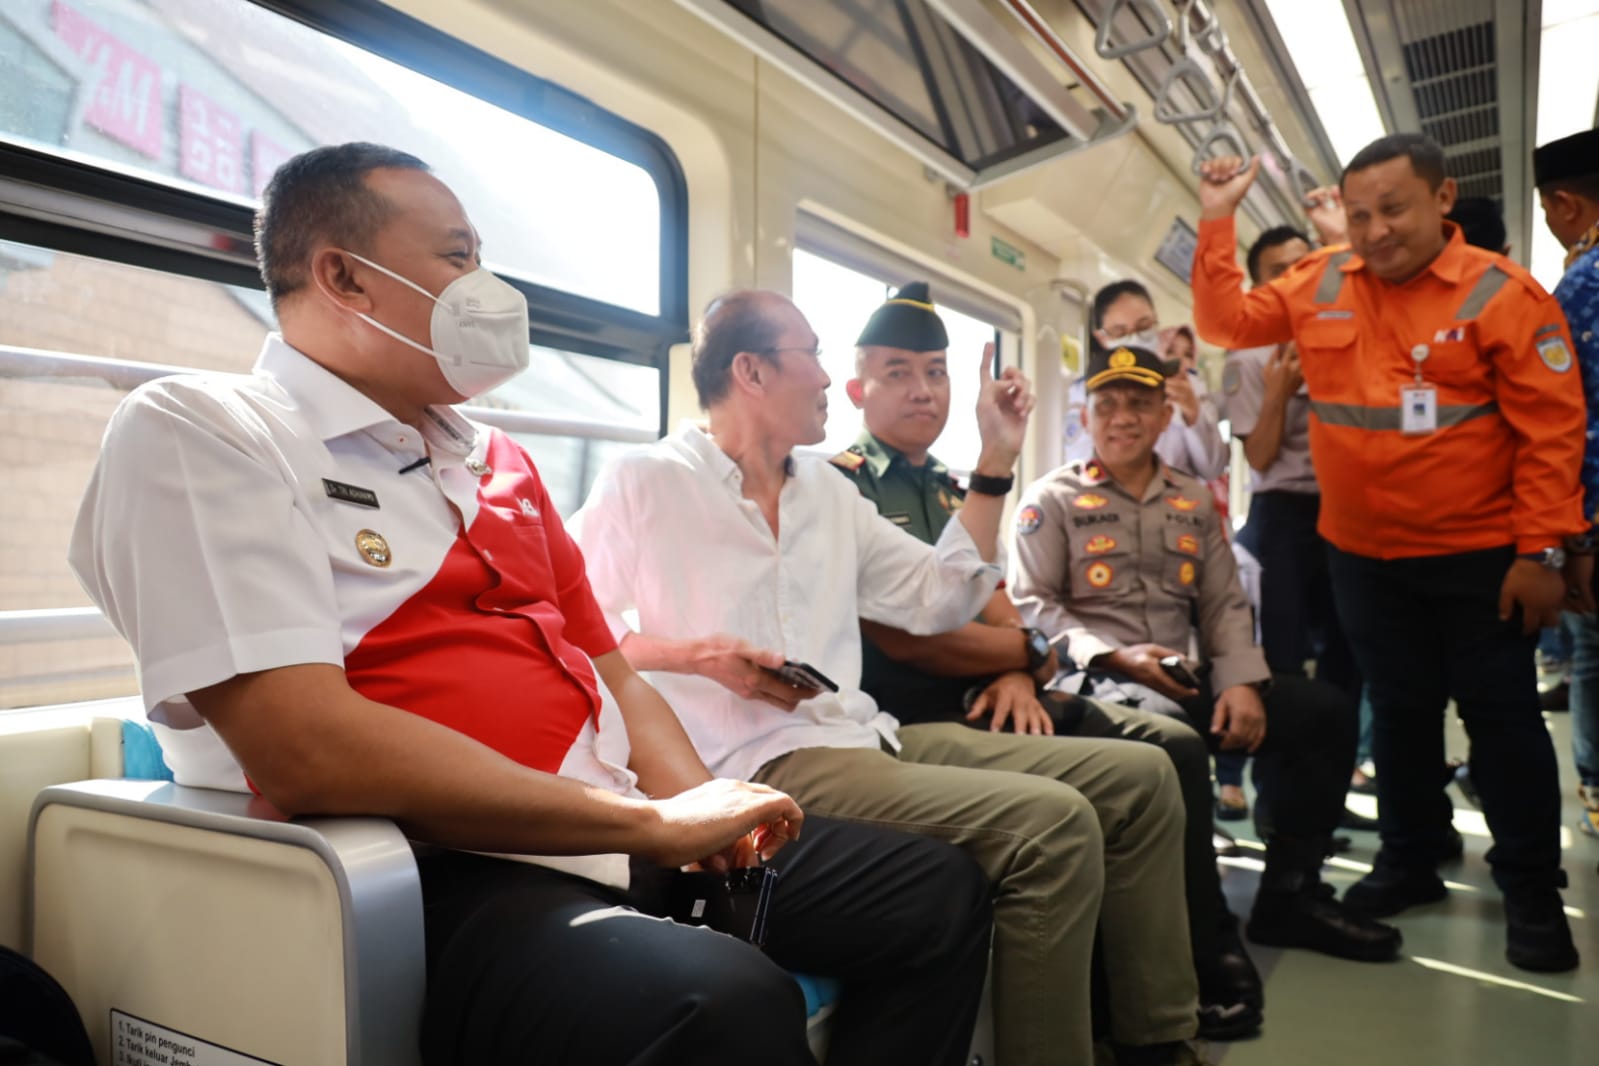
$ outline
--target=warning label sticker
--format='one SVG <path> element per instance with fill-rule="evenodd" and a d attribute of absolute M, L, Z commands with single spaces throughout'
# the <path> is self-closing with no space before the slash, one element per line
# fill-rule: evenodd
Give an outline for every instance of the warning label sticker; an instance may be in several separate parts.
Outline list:
<path fill-rule="evenodd" d="M 110 1012 L 112 1066 L 262 1066 L 279 1066 L 263 1059 L 241 1053 L 156 1024 L 112 1008 Z"/>

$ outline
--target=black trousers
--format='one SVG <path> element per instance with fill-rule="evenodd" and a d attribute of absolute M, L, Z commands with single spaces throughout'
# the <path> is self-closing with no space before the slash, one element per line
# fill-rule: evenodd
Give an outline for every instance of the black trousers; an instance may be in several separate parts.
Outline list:
<path fill-rule="evenodd" d="M 1316 661 L 1316 677 L 1338 686 L 1358 700 L 1362 681 L 1335 608 L 1328 563 L 1328 546 L 1317 531 L 1320 495 L 1268 490 L 1252 497 L 1247 523 L 1239 538 L 1262 565 L 1260 617 L 1262 648 L 1274 674 L 1303 674 L 1306 661 Z"/>
<path fill-rule="evenodd" d="M 1358 737 L 1358 701 L 1336 685 L 1294 674 L 1275 674 L 1263 698 L 1267 719 L 1266 737 L 1255 755 L 1255 778 L 1261 793 L 1271 795 L 1273 835 L 1293 840 L 1314 841 L 1331 837 L 1341 819 Z M 1220 753 L 1219 739 L 1208 731 L 1216 703 L 1207 683 L 1199 696 L 1182 704 L 1188 721 L 1207 741 L 1212 753 Z M 1208 815 L 1203 821 L 1208 835 L 1210 824 Z M 1209 809 L 1207 783 L 1205 810 Z"/>
<path fill-rule="evenodd" d="M 1444 763 L 1443 712 L 1452 698 L 1471 741 L 1470 767 L 1495 844 L 1486 855 L 1501 891 L 1561 884 L 1559 837 L 1560 803 L 1555 753 L 1540 712 L 1533 653 L 1537 637 L 1521 634 L 1519 616 L 1506 623 L 1498 618 L 1498 594 L 1515 550 L 1511 546 L 1483 551 L 1385 561 L 1329 549 L 1334 586 L 1347 634 L 1366 681 L 1373 712 L 1373 759 L 1377 768 L 1383 863 L 1433 869 L 1442 854 L 1444 830 L 1438 819 L 1438 768 Z"/>
<path fill-rule="evenodd" d="M 961 1064 L 968 1050 L 986 970 L 991 921 L 987 879 L 961 851 L 936 839 L 808 817 L 801 841 L 788 845 L 771 864 L 783 874 L 773 898 L 764 953 L 737 939 L 660 919 L 659 871 L 635 861 L 633 885 L 627 893 L 542 867 L 459 853 L 437 853 L 420 858 L 426 925 L 428 985 L 422 1032 L 423 1060 L 430 1066 L 545 1064 L 676 1066 L 751 1061 L 789 1066 L 815 1066 L 806 1042 L 803 996 L 786 969 L 840 979 L 844 987 L 833 1017 L 829 1064 L 908 1063 Z"/>

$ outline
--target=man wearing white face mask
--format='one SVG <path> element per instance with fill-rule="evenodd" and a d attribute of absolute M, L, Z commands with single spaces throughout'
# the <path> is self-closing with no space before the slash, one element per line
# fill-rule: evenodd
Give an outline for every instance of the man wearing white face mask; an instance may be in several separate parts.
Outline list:
<path fill-rule="evenodd" d="M 478 237 L 456 197 L 414 157 L 372 144 L 317 148 L 284 164 L 269 183 L 256 230 L 262 273 L 280 322 L 251 374 L 163 378 L 134 391 L 114 414 L 72 538 L 72 567 L 138 657 L 143 698 L 179 784 L 259 792 L 285 813 L 388 816 L 417 841 L 426 926 L 429 995 L 420 1028 L 423 1062 L 719 1063 L 754 1048 L 763 1062 L 810 1066 L 802 995 L 783 967 L 843 979 L 830 1061 L 962 1063 L 981 995 L 991 917 L 982 873 L 950 844 L 805 816 L 790 797 L 772 788 L 710 777 L 667 704 L 624 661 L 588 586 L 584 565 L 526 452 L 506 435 L 469 421 L 449 406 L 504 382 L 528 365 L 528 310 L 521 293 L 480 266 Z M 764 952 L 732 937 L 662 920 L 685 863 L 721 873 L 764 860 L 783 875 L 767 912 Z"/>

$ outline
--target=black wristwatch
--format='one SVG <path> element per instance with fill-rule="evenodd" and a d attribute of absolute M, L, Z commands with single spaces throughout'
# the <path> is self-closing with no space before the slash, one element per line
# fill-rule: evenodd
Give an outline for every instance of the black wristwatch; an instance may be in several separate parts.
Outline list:
<path fill-rule="evenodd" d="M 1051 646 L 1047 637 L 1041 630 L 1031 627 L 1022 627 L 1020 631 L 1024 637 L 1027 660 L 1027 672 L 1035 674 L 1047 663 L 1050 656 Z"/>
<path fill-rule="evenodd" d="M 1014 476 L 995 477 L 981 474 L 974 471 L 969 478 L 967 491 L 973 493 L 992 496 L 1004 496 L 1008 494 L 1014 485 Z"/>

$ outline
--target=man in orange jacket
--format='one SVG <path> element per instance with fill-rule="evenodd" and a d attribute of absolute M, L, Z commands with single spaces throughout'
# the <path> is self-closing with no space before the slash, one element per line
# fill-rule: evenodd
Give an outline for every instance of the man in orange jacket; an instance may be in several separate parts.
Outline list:
<path fill-rule="evenodd" d="M 1487 856 L 1506 903 L 1509 961 L 1528 970 L 1572 969 L 1579 962 L 1560 898 L 1559 797 L 1554 751 L 1540 716 L 1533 664 L 1533 633 L 1554 621 L 1565 594 L 1563 541 L 1585 531 L 1577 477 L 1585 438 L 1584 405 L 1567 327 L 1558 305 L 1522 268 L 1500 255 L 1468 246 L 1446 216 L 1456 197 L 1439 145 L 1418 134 L 1395 134 L 1368 145 L 1346 166 L 1341 183 L 1350 243 L 1313 252 L 1272 283 L 1243 292 L 1232 216 L 1259 169 L 1236 158 L 1211 160 L 1201 172 L 1202 219 L 1193 277 L 1196 325 L 1206 341 L 1235 348 L 1296 341 L 1311 399 L 1311 447 L 1324 498 L 1318 528 L 1332 546 L 1330 564 L 1336 604 L 1372 700 L 1382 839 L 1374 870 L 1347 891 L 1345 902 L 1376 917 L 1445 897 L 1436 869 L 1445 841 L 1436 817 L 1436 767 L 1443 763 L 1442 711 L 1453 697 L 1472 741 L 1472 770 L 1495 843 Z"/>

